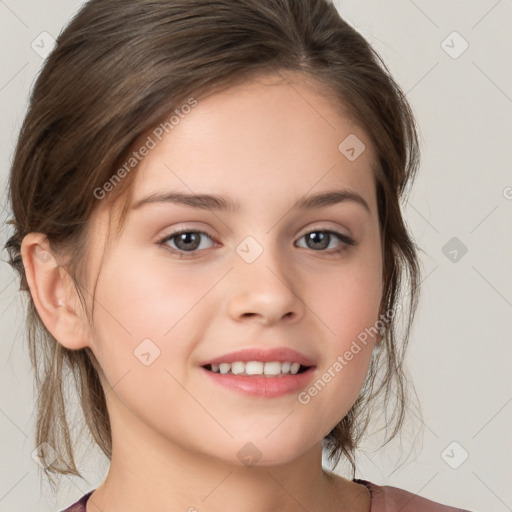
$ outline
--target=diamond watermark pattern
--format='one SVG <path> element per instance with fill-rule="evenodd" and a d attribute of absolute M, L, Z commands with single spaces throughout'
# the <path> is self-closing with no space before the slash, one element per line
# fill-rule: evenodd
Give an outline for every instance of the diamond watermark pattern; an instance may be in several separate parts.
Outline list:
<path fill-rule="evenodd" d="M 263 252 L 263 248 L 252 236 L 248 236 L 237 246 L 236 251 L 239 256 L 247 263 L 253 263 Z"/>
<path fill-rule="evenodd" d="M 463 448 L 461 444 L 456 441 L 452 441 L 441 453 L 441 458 L 453 469 L 457 469 L 468 459 L 469 453 Z"/>
<path fill-rule="evenodd" d="M 158 346 L 150 339 L 146 338 L 135 348 L 134 353 L 135 356 L 140 362 L 146 366 L 149 366 L 160 356 L 161 352 Z"/>
<path fill-rule="evenodd" d="M 45 469 L 50 466 L 59 458 L 59 454 L 51 445 L 46 442 L 43 442 L 31 452 L 31 457 L 41 468 Z M 45 455 L 46 461 L 43 461 L 42 456 Z"/>
<path fill-rule="evenodd" d="M 45 31 L 40 34 L 31 42 L 31 47 L 43 60 L 50 54 L 56 44 L 56 40 L 47 32 Z"/>
<path fill-rule="evenodd" d="M 36 246 L 34 249 L 35 256 L 42 262 L 45 263 L 49 262 L 52 258 L 52 256 L 49 251 L 43 249 L 39 246 Z"/>
<path fill-rule="evenodd" d="M 245 466 L 250 467 L 254 466 L 262 457 L 262 453 L 252 442 L 248 442 L 237 452 L 237 456 L 239 459 Z"/>
<path fill-rule="evenodd" d="M 349 161 L 355 161 L 365 150 L 365 144 L 354 134 L 350 134 L 339 144 L 338 149 Z"/>
<path fill-rule="evenodd" d="M 468 48 L 469 44 L 462 36 L 459 32 L 453 31 L 441 42 L 441 47 L 452 59 L 456 59 L 460 57 Z"/>
<path fill-rule="evenodd" d="M 442 248 L 442 252 L 448 259 L 454 263 L 458 263 L 468 251 L 467 247 L 460 239 L 456 237 L 452 237 Z"/>

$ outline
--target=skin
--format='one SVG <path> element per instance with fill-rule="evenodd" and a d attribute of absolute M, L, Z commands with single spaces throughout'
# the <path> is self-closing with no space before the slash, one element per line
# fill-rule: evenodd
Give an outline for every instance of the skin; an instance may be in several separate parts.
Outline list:
<path fill-rule="evenodd" d="M 363 331 L 377 322 L 382 291 L 382 261 L 374 173 L 375 154 L 366 134 L 299 75 L 289 75 L 285 80 L 275 77 L 260 78 L 198 100 L 198 105 L 141 161 L 133 187 L 134 202 L 153 192 L 172 191 L 219 194 L 240 202 L 240 212 L 203 210 L 169 203 L 151 204 L 130 212 L 124 231 L 106 260 L 100 265 L 108 224 L 109 203 L 103 200 L 91 218 L 87 289 L 91 291 L 98 272 L 94 325 L 88 326 L 67 274 L 57 265 L 58 257 L 40 257 L 49 251 L 44 235 L 33 232 L 23 239 L 22 255 L 35 305 L 47 328 L 61 344 L 70 349 L 90 347 L 99 362 L 112 426 L 113 452 L 109 474 L 88 501 L 87 512 L 137 510 L 220 510 L 259 511 L 370 511 L 370 495 L 365 487 L 322 469 L 322 439 L 342 419 L 355 401 L 367 372 L 375 340 L 370 337 L 367 344 L 306 406 L 298 402 L 296 393 L 274 398 L 249 397 L 213 384 L 198 363 L 243 347 L 291 347 L 311 357 L 317 365 L 311 384 L 323 374 Z M 345 187 L 364 197 L 370 212 L 352 200 L 301 212 L 290 206 L 305 195 Z M 182 228 L 208 231 L 191 257 L 172 254 L 157 243 L 167 235 Z M 330 229 L 353 237 L 357 243 L 338 255 L 331 252 L 345 243 L 333 236 L 326 250 L 309 243 L 305 234 Z M 337 147 L 351 133 L 365 143 L 366 149 L 355 161 L 349 161 Z M 255 239 L 264 252 L 250 265 L 235 250 L 248 235 Z M 146 367 L 133 352 L 147 337 L 160 349 L 160 356 Z M 236 453 L 249 442 L 258 448 L 262 458 L 252 467 L 246 467 Z M 173 238 L 166 245 L 178 251 L 179 239 Z"/>

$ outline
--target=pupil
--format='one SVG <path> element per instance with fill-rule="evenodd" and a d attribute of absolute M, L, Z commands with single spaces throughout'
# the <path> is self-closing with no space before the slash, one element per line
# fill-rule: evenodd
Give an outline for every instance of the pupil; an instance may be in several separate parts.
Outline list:
<path fill-rule="evenodd" d="M 314 233 L 310 233 L 309 238 L 314 244 L 320 244 L 320 249 L 324 249 L 328 246 L 329 238 L 329 234 L 320 232 L 312 232 Z"/>
<path fill-rule="evenodd" d="M 183 250 L 191 249 L 195 249 L 199 246 L 198 242 L 199 238 L 197 234 L 195 233 L 183 233 L 179 235 L 177 242 L 178 247 Z M 191 244 L 192 242 L 193 247 L 186 247 L 187 244 Z M 181 243 L 185 244 L 185 247 L 179 247 Z"/>

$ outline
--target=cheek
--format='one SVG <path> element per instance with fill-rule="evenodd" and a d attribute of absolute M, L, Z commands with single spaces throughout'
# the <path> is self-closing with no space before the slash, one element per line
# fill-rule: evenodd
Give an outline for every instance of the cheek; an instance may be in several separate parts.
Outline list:
<path fill-rule="evenodd" d="M 330 430 L 347 414 L 359 394 L 367 374 L 375 342 L 375 336 L 378 331 L 375 327 L 377 321 L 381 295 L 381 274 L 378 266 L 361 263 L 347 266 L 347 272 L 342 271 L 322 277 L 317 274 L 315 282 L 309 285 L 309 299 L 319 320 L 316 324 L 324 331 L 322 357 L 315 380 L 298 397 L 298 402 L 307 412 L 312 429 L 320 430 L 328 425 Z"/>
<path fill-rule="evenodd" d="M 378 319 L 382 290 L 382 276 L 380 264 L 374 257 L 364 258 L 355 258 L 345 265 L 340 265 L 339 269 L 323 273 L 316 273 L 307 287 L 308 291 L 307 296 L 312 308 L 325 328 L 326 339 L 331 341 L 338 351 L 343 350 L 361 333 L 373 326 Z"/>
<path fill-rule="evenodd" d="M 217 279 L 217 275 L 200 277 L 191 275 L 191 270 L 185 269 L 178 271 L 172 269 L 163 262 L 147 261 L 126 251 L 120 251 L 121 256 L 114 255 L 102 271 L 97 286 L 94 318 L 95 352 L 108 380 L 114 382 L 129 370 L 140 370 L 142 353 L 146 359 L 155 359 L 155 367 L 169 368 L 173 374 L 186 372 L 184 363 L 209 321 L 208 312 L 204 310 L 204 298 Z"/>
<path fill-rule="evenodd" d="M 180 383 L 186 383 L 190 375 L 188 365 L 189 357 L 202 333 L 202 325 L 208 325 L 209 319 L 204 310 L 202 299 L 212 285 L 205 279 L 190 279 L 186 272 L 172 272 L 162 261 L 158 265 L 146 262 L 141 258 L 125 256 L 115 257 L 103 268 L 97 287 L 94 319 L 95 353 L 103 372 L 107 391 L 114 387 L 113 393 L 109 394 L 109 407 L 117 414 L 122 415 L 129 411 L 148 425 L 154 425 L 164 433 L 173 420 L 172 413 L 180 408 L 198 408 L 196 404 Z M 189 421 L 184 414 L 185 425 Z"/>
<path fill-rule="evenodd" d="M 191 314 L 218 279 L 218 274 L 189 265 L 178 265 L 176 260 L 167 262 L 165 255 L 153 254 L 149 255 L 135 251 L 126 250 L 121 257 L 113 256 L 107 267 L 101 273 L 98 296 L 115 316 L 115 320 L 129 331 L 141 336 L 152 334 L 160 339 L 164 338 L 174 331 L 181 329 L 182 321 Z"/>

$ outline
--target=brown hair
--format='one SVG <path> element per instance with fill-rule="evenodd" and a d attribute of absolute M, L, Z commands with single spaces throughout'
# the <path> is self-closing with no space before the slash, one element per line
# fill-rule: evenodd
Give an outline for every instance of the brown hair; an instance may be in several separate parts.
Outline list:
<path fill-rule="evenodd" d="M 104 185 L 129 156 L 135 141 L 193 96 L 209 94 L 259 75 L 292 71 L 307 77 L 338 105 L 343 106 L 364 130 L 375 148 L 378 210 L 383 244 L 383 294 L 380 312 L 395 311 L 405 276 L 408 280 L 410 309 L 400 344 L 396 338 L 396 315 L 389 324 L 381 347 L 373 357 L 363 389 L 349 412 L 324 440 L 330 459 L 337 463 L 342 455 L 348 459 L 355 475 L 355 451 L 368 425 L 376 399 L 395 400 L 387 443 L 402 427 L 406 402 L 406 380 L 402 364 L 419 293 L 419 268 L 416 246 L 410 237 L 401 214 L 400 200 L 413 180 L 420 158 L 414 117 L 407 100 L 386 67 L 367 41 L 341 18 L 333 4 L 325 0 L 89 0 L 60 35 L 33 88 L 29 108 L 17 142 L 10 176 L 9 197 L 12 207 L 14 232 L 6 244 L 11 264 L 20 275 L 20 290 L 28 292 L 27 331 L 31 358 L 39 391 L 37 410 L 36 445 L 48 443 L 60 454 L 54 462 L 45 450 L 40 453 L 48 478 L 57 473 L 80 475 L 74 459 L 64 395 L 66 388 L 65 371 L 73 376 L 85 419 L 93 438 L 107 457 L 111 457 L 111 432 L 104 392 L 98 378 L 98 363 L 89 349 L 69 350 L 56 341 L 39 318 L 28 287 L 20 251 L 22 239 L 30 232 L 45 233 L 53 251 L 70 256 L 64 267 L 72 277 L 83 305 L 88 221 L 100 203 L 93 192 Z M 106 199 L 110 205 L 129 194 L 136 168 L 117 183 Z"/>

